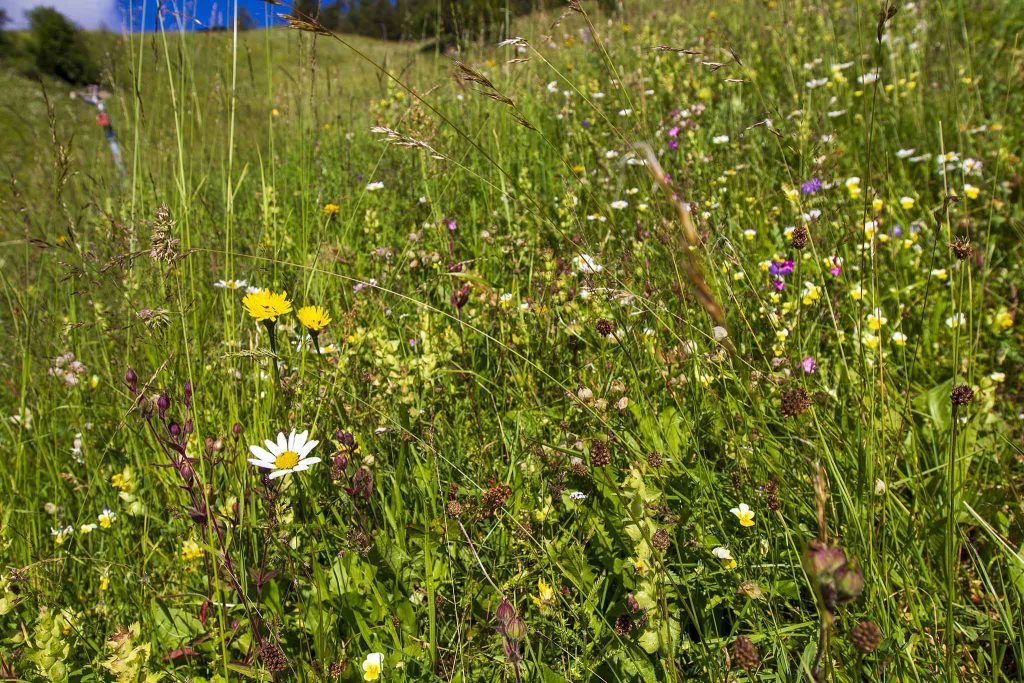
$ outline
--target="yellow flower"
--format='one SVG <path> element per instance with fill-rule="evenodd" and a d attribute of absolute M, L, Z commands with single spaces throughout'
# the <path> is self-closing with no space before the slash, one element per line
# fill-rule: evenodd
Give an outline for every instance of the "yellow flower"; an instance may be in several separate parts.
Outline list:
<path fill-rule="evenodd" d="M 249 315 L 258 322 L 263 322 L 267 321 L 276 322 L 277 318 L 292 311 L 291 303 L 287 298 L 287 292 L 279 293 L 268 290 L 260 290 L 260 291 L 248 294 L 243 299 L 243 305 Z"/>
<path fill-rule="evenodd" d="M 1008 330 L 1013 326 L 1014 320 L 1012 316 L 1007 309 L 1003 308 L 995 315 L 995 324 L 1002 330 Z"/>
<path fill-rule="evenodd" d="M 891 339 L 894 345 L 899 346 L 905 346 L 907 339 L 907 335 L 901 332 L 897 331 L 892 334 Z"/>
<path fill-rule="evenodd" d="M 968 199 L 977 199 L 980 193 L 980 188 L 977 187 L 970 184 L 965 184 L 963 187 L 963 191 L 965 195 Z"/>
<path fill-rule="evenodd" d="M 755 514 L 746 503 L 741 503 L 736 507 L 731 509 L 731 513 L 736 516 L 743 527 L 750 527 L 755 525 L 754 518 Z"/>
<path fill-rule="evenodd" d="M 915 204 L 916 200 L 912 197 L 907 196 L 903 196 L 900 200 L 900 204 L 903 209 L 908 210 L 912 208 Z"/>
<path fill-rule="evenodd" d="M 320 306 L 306 306 L 299 309 L 296 314 L 301 324 L 312 332 L 319 332 L 332 321 L 326 309 Z"/>
<path fill-rule="evenodd" d="M 863 297 L 864 293 L 862 288 L 859 284 L 852 287 L 850 291 L 850 296 L 856 301 L 860 301 Z"/>
<path fill-rule="evenodd" d="M 882 210 L 884 206 L 884 201 L 877 197 L 872 200 L 872 207 L 873 211 L 878 212 Z"/>
<path fill-rule="evenodd" d="M 378 652 L 374 652 L 367 655 L 362 665 L 363 677 L 364 681 L 376 681 L 381 677 L 383 669 L 383 663 L 384 657 L 383 653 Z"/>
<path fill-rule="evenodd" d="M 327 216 L 334 216 L 340 212 L 340 205 L 332 203 L 327 203 L 322 210 L 323 214 Z"/>
<path fill-rule="evenodd" d="M 850 177 L 844 182 L 851 198 L 855 199 L 859 197 L 861 193 L 860 181 L 860 177 Z"/>
<path fill-rule="evenodd" d="M 887 323 L 887 319 L 884 316 L 879 308 L 875 308 L 867 317 L 867 322 L 868 328 L 874 331 L 880 330 L 882 326 Z"/>
<path fill-rule="evenodd" d="M 643 558 L 639 558 L 634 561 L 634 569 L 637 574 L 643 574 L 647 571 L 648 567 L 647 562 Z"/>
<path fill-rule="evenodd" d="M 735 569 L 737 565 L 737 561 L 733 557 L 727 548 L 719 546 L 712 550 L 712 554 L 722 561 L 726 569 Z"/>
<path fill-rule="evenodd" d="M 190 538 L 182 542 L 181 556 L 183 560 L 189 562 L 203 558 L 203 550 L 195 540 Z"/>
<path fill-rule="evenodd" d="M 105 508 L 98 516 L 98 522 L 100 527 L 104 529 L 110 528 L 112 524 L 116 519 L 117 515 L 109 509 Z"/>
<path fill-rule="evenodd" d="M 867 348 L 872 349 L 877 348 L 879 344 L 879 337 L 872 334 L 868 333 L 863 335 L 862 342 Z"/>
<path fill-rule="evenodd" d="M 123 492 L 129 492 L 133 490 L 135 486 L 134 478 L 132 469 L 126 466 L 122 472 L 114 474 L 111 478 L 111 486 Z"/>
<path fill-rule="evenodd" d="M 542 610 L 546 610 L 553 604 L 554 598 L 554 592 L 552 586 L 547 583 L 541 578 L 538 582 L 538 596 L 532 596 L 532 599 L 536 606 Z"/>
<path fill-rule="evenodd" d="M 104 591 L 108 590 L 110 581 L 109 577 L 105 571 L 100 578 L 99 587 L 100 591 Z"/>
<path fill-rule="evenodd" d="M 802 301 L 803 305 L 810 305 L 820 299 L 820 288 L 813 283 L 809 282 L 805 282 L 805 288 L 802 294 Z"/>

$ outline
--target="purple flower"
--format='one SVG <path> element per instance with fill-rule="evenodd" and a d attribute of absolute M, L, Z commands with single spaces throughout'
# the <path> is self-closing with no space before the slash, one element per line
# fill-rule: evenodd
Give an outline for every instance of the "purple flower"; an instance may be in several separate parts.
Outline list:
<path fill-rule="evenodd" d="M 669 141 L 668 146 L 669 149 L 674 151 L 674 150 L 678 149 L 678 141 L 674 139 L 673 139 Z"/>
<path fill-rule="evenodd" d="M 893 237 L 898 238 L 902 236 L 903 232 L 901 226 L 897 225 L 892 229 L 891 233 Z"/>
<path fill-rule="evenodd" d="M 589 128 L 591 124 L 590 123 L 588 119 L 583 119 L 580 125 L 584 128 Z"/>
<path fill-rule="evenodd" d="M 802 364 L 802 368 L 804 372 L 808 374 L 812 374 L 816 372 L 818 368 L 818 365 L 813 357 L 808 356 L 803 359 Z"/>
<path fill-rule="evenodd" d="M 680 127 L 678 126 L 673 126 L 668 132 L 669 137 L 673 138 L 677 137 L 680 131 Z"/>
<path fill-rule="evenodd" d="M 794 263 L 792 259 L 788 259 L 783 261 L 773 260 L 769 267 L 769 274 L 776 276 L 787 275 L 792 273 L 794 268 Z"/>
<path fill-rule="evenodd" d="M 830 274 L 835 277 L 839 277 L 842 271 L 840 258 L 836 257 L 831 258 L 832 265 L 829 270 Z"/>
<path fill-rule="evenodd" d="M 801 184 L 801 192 L 805 194 L 813 194 L 822 189 L 822 183 L 819 178 L 813 177 L 812 179 Z"/>
<path fill-rule="evenodd" d="M 780 276 L 773 281 L 773 285 L 776 290 L 780 291 L 784 290 L 785 286 L 784 280 Z"/>

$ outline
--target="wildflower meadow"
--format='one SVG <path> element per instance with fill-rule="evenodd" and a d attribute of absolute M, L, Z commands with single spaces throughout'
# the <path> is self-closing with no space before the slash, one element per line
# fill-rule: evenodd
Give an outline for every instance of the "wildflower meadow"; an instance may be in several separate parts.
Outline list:
<path fill-rule="evenodd" d="M 1018 681 L 1024 679 L 1024 192 L 1024 4 L 1014 0 L 730 0 L 518 3 L 466 3 L 450 31 L 418 25 L 416 36 L 385 40 L 329 27 L 306 3 L 267 3 L 272 28 L 181 31 L 183 9 L 170 2 L 114 31 L 82 31 L 81 44 L 96 56 L 100 81 L 86 88 L 0 60 L 0 260 L 2 264 L 0 434 L 0 679 L 36 681 Z M 417 2 L 383 3 L 397 13 Z"/>

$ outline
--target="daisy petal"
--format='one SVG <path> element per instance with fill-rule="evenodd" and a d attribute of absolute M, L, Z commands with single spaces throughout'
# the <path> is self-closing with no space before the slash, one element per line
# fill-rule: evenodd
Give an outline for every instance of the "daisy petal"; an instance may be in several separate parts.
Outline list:
<path fill-rule="evenodd" d="M 283 432 L 279 432 L 277 440 L 277 444 L 280 451 L 284 451 L 288 450 L 288 444 L 286 436 Z"/>
<path fill-rule="evenodd" d="M 308 442 L 303 446 L 297 452 L 300 456 L 304 456 L 311 452 L 320 441 L 314 440 Z"/>
<path fill-rule="evenodd" d="M 249 458 L 248 462 L 257 467 L 265 469 L 274 469 L 274 463 L 270 462 L 263 461 L 255 458 Z"/>
<path fill-rule="evenodd" d="M 262 460 L 268 461 L 272 461 L 274 457 L 273 455 L 264 449 L 256 445 L 253 445 L 249 447 L 250 452 L 256 457 Z"/>
<path fill-rule="evenodd" d="M 272 479 L 278 478 L 286 475 L 292 472 L 292 469 L 280 469 L 282 470 L 277 470 L 273 472 L 269 475 L 269 478 Z"/>

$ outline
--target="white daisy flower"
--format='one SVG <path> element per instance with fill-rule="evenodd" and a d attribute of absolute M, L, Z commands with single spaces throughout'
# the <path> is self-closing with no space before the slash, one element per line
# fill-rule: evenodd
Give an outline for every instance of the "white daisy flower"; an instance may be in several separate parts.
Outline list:
<path fill-rule="evenodd" d="M 624 200 L 616 200 L 610 203 L 611 208 L 618 210 L 624 209 L 628 207 L 628 203 Z"/>
<path fill-rule="evenodd" d="M 248 283 L 244 280 L 229 279 L 227 280 L 221 279 L 214 283 L 214 287 L 234 290 L 246 288 Z"/>
<path fill-rule="evenodd" d="M 381 190 L 384 188 L 384 183 L 381 181 L 375 181 L 369 183 L 366 187 L 367 192 L 373 192 Z"/>
<path fill-rule="evenodd" d="M 295 472 L 305 471 L 312 465 L 322 460 L 316 457 L 306 457 L 319 442 L 315 440 L 307 441 L 308 431 L 297 433 L 293 430 L 287 438 L 283 432 L 279 432 L 276 443 L 268 439 L 264 442 L 266 449 L 256 445 L 250 446 L 250 451 L 255 457 L 248 460 L 254 466 L 264 469 L 273 470 L 269 476 L 270 480 Z"/>

